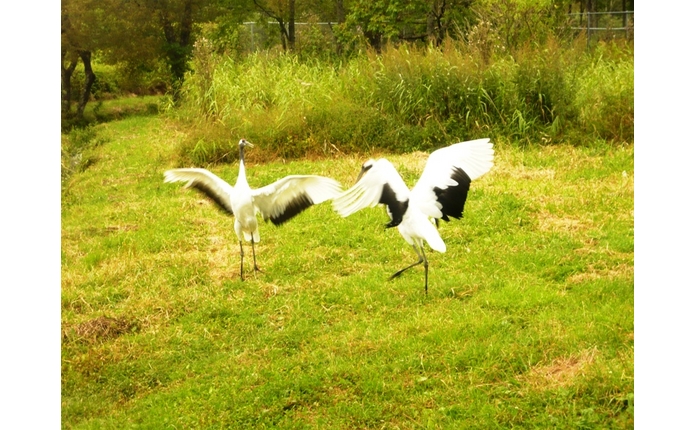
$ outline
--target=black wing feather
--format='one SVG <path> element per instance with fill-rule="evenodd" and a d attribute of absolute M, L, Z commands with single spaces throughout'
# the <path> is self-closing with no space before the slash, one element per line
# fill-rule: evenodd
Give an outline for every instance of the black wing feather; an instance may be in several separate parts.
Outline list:
<path fill-rule="evenodd" d="M 195 188 L 204 194 L 216 203 L 220 209 L 233 216 L 233 213 L 231 202 L 227 199 L 226 199 L 221 196 L 212 188 L 205 183 L 200 181 L 194 180 L 190 187 Z"/>
<path fill-rule="evenodd" d="M 391 220 L 386 226 L 387 228 L 396 227 L 401 223 L 404 215 L 407 210 L 409 204 L 409 200 L 404 201 L 400 201 L 396 198 L 396 194 L 387 182 L 383 187 L 383 188 L 379 203 L 386 205 L 391 218 Z"/>
<path fill-rule="evenodd" d="M 285 209 L 282 213 L 275 217 L 271 216 L 270 219 L 273 224 L 278 225 L 285 223 L 289 220 L 314 204 L 312 200 L 306 193 L 302 193 L 292 200 Z"/>
<path fill-rule="evenodd" d="M 441 210 L 443 214 L 441 218 L 445 221 L 450 221 L 449 216 L 459 219 L 462 217 L 464 207 L 470 187 L 471 179 L 465 171 L 458 167 L 454 167 L 451 177 L 458 185 L 448 187 L 444 189 L 436 187 L 433 189 L 437 200 L 442 206 Z"/>

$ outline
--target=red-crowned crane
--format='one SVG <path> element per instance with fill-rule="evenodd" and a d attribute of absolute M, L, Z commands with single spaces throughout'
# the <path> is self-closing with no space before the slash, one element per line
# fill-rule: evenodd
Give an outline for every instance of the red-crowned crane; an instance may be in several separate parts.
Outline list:
<path fill-rule="evenodd" d="M 432 249 L 442 253 L 446 251 L 446 247 L 437 229 L 439 219 L 449 222 L 450 217 L 461 219 L 471 181 L 488 172 L 493 165 L 494 149 L 488 138 L 475 140 L 457 143 L 434 151 L 428 158 L 422 175 L 412 190 L 408 188 L 392 164 L 384 158 L 377 160 L 370 159 L 364 163 L 355 184 L 333 200 L 333 209 L 342 216 L 346 217 L 363 208 L 384 204 L 391 220 L 385 227 L 396 227 L 407 243 L 411 245 L 418 256 L 418 261 L 394 273 L 389 280 L 399 276 L 406 270 L 424 262 L 425 274 L 425 294 L 428 288 L 428 263 L 423 246 L 423 241 L 427 242 Z"/>
<path fill-rule="evenodd" d="M 203 192 L 227 213 L 235 217 L 234 228 L 239 241 L 241 259 L 240 268 L 240 277 L 243 282 L 243 260 L 244 256 L 242 240 L 251 241 L 255 271 L 260 270 L 256 264 L 255 245 L 260 239 L 256 214 L 260 213 L 266 221 L 270 220 L 274 225 L 279 225 L 289 220 L 311 206 L 336 197 L 342 190 L 338 182 L 330 178 L 313 175 L 290 175 L 259 189 L 251 189 L 246 178 L 244 160 L 244 148 L 255 146 L 242 138 L 239 142 L 240 159 L 238 176 L 235 186 L 231 185 L 206 169 L 196 168 L 184 168 L 168 170 L 164 174 L 164 182 L 187 182 L 184 188 L 193 187 Z"/>

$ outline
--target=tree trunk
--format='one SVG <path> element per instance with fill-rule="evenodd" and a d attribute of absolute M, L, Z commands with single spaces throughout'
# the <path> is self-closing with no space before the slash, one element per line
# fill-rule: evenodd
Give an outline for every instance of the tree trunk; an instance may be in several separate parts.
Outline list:
<path fill-rule="evenodd" d="M 446 11 L 446 0 L 436 1 L 433 3 L 427 18 L 428 35 L 430 40 L 434 40 L 436 46 L 440 46 L 444 38 L 445 30 L 443 26 L 442 20 Z"/>
<path fill-rule="evenodd" d="M 336 19 L 338 23 L 342 23 L 345 21 L 345 17 L 346 13 L 343 0 L 336 0 L 335 5 L 335 13 Z"/>
<path fill-rule="evenodd" d="M 627 0 L 623 0 L 623 28 L 627 27 L 627 13 L 624 12 L 627 11 Z"/>
<path fill-rule="evenodd" d="M 586 12 L 587 16 L 586 25 L 587 49 L 590 47 L 591 33 L 591 27 L 593 23 L 591 12 L 592 12 L 593 8 L 592 0 L 586 0 Z"/>
<path fill-rule="evenodd" d="M 289 0 L 289 10 L 288 35 L 289 49 L 294 52 L 295 49 L 296 34 L 295 31 L 295 0 Z"/>
<path fill-rule="evenodd" d="M 193 23 L 192 14 L 192 0 L 187 0 L 184 5 L 184 8 L 178 28 L 178 33 L 170 20 L 162 12 L 160 18 L 166 42 L 165 49 L 168 63 L 172 77 L 172 88 L 174 101 L 178 101 L 180 97 L 180 92 L 188 66 L 188 62 L 191 51 L 191 39 Z"/>
<path fill-rule="evenodd" d="M 254 4 L 267 16 L 277 21 L 279 26 L 279 30 L 283 51 L 287 51 L 289 43 L 289 49 L 294 50 L 295 40 L 295 0 L 289 0 L 289 22 L 286 24 L 281 14 L 281 12 L 276 14 L 271 10 L 267 9 L 264 5 L 257 0 L 253 0 Z"/>
<path fill-rule="evenodd" d="M 91 66 L 91 51 L 80 51 L 79 55 L 82 60 L 84 65 L 85 79 L 83 90 L 77 107 L 77 118 L 82 120 L 83 116 L 84 110 L 89 99 L 91 91 L 91 88 L 96 78 Z"/>
<path fill-rule="evenodd" d="M 72 58 L 68 66 L 65 68 L 65 58 L 67 54 L 67 50 L 62 49 L 61 54 L 61 112 L 63 116 L 67 116 L 70 113 L 72 92 L 71 89 L 71 77 L 77 65 L 77 58 Z"/>
<path fill-rule="evenodd" d="M 382 33 L 378 32 L 370 31 L 364 31 L 365 36 L 367 39 L 371 47 L 375 49 L 375 51 L 379 54 L 381 53 L 382 41 Z"/>
<path fill-rule="evenodd" d="M 276 19 L 278 23 L 281 41 L 282 47 L 284 52 L 287 51 L 288 47 L 288 41 L 289 37 L 287 29 L 285 23 L 283 19 L 279 17 L 274 18 Z"/>
<path fill-rule="evenodd" d="M 345 21 L 345 16 L 346 14 L 344 5 L 343 0 L 335 0 L 335 14 L 338 25 Z M 342 55 L 344 47 L 340 41 L 336 37 L 332 25 L 329 24 L 329 26 L 333 35 L 333 39 L 335 44 L 335 50 L 337 55 Z"/>

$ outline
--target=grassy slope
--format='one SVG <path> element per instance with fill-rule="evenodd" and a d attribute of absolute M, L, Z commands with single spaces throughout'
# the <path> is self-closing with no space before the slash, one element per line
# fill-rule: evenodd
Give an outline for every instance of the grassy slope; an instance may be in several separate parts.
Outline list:
<path fill-rule="evenodd" d="M 633 148 L 596 145 L 585 148 L 558 146 L 521 149 L 497 144 L 496 167 L 473 185 L 463 219 L 439 227 L 448 249 L 445 254 L 430 252 L 430 295 L 423 296 L 421 266 L 388 283 L 388 275 L 416 259 L 414 254 L 395 229 L 383 230 L 387 215 L 377 207 L 341 220 L 327 204 L 316 206 L 282 227 L 263 224 L 257 254 L 263 272 L 242 283 L 238 278 L 239 251 L 231 221 L 195 192 L 162 182 L 162 171 L 175 165 L 176 144 L 183 138 L 163 117 L 134 117 L 98 126 L 107 143 L 96 149 L 95 164 L 72 177 L 62 203 L 62 418 L 64 428 L 210 428 L 245 426 L 394 428 L 633 427 Z M 262 164 L 249 162 L 248 173 L 251 186 L 261 186 L 289 173 L 320 173 L 351 185 L 363 159 L 351 156 L 333 159 Z M 426 154 L 389 155 L 410 186 L 417 178 Z M 213 166 L 215 173 L 233 182 L 237 165 Z"/>

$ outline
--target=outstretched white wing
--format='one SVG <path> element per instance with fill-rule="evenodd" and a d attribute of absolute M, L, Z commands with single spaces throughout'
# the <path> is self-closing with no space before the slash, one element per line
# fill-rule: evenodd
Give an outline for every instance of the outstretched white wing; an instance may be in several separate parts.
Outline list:
<path fill-rule="evenodd" d="M 231 202 L 231 197 L 234 190 L 231 185 L 208 170 L 200 168 L 182 168 L 169 170 L 164 173 L 165 183 L 174 182 L 187 182 L 184 188 L 192 187 L 201 191 L 214 201 L 223 209 L 232 215 L 233 213 Z"/>
<path fill-rule="evenodd" d="M 489 171 L 493 164 L 494 153 L 493 146 L 488 138 L 475 140 L 457 143 L 434 151 L 428 159 L 422 175 L 412 190 L 412 204 L 417 205 L 420 210 L 427 215 L 436 218 L 441 218 L 448 222 L 450 216 L 461 218 L 471 180 L 476 179 Z"/>
<path fill-rule="evenodd" d="M 388 226 L 395 226 L 400 223 L 404 214 L 407 209 L 410 191 L 393 165 L 387 160 L 382 158 L 376 161 L 372 160 L 367 161 L 363 166 L 357 181 L 352 187 L 343 193 L 333 201 L 334 210 L 342 216 L 346 217 L 361 209 L 368 207 L 373 207 L 380 203 L 385 204 L 391 220 Z"/>
<path fill-rule="evenodd" d="M 339 195 L 342 189 L 338 182 L 330 178 L 313 175 L 290 175 L 264 187 L 251 191 L 253 198 L 254 204 L 265 220 L 269 219 L 276 225 L 284 223 L 312 205 L 321 203 Z"/>

